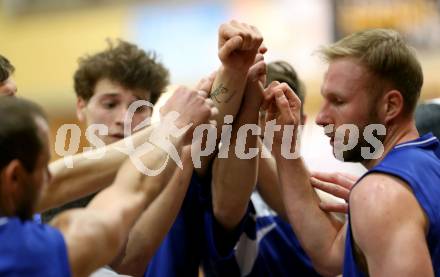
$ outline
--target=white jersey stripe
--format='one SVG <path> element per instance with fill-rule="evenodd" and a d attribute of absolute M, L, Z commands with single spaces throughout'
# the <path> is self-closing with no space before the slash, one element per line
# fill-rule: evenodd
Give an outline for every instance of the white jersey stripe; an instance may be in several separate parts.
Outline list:
<path fill-rule="evenodd" d="M 6 224 L 8 221 L 7 217 L 0 217 L 0 226 Z"/>
<path fill-rule="evenodd" d="M 394 147 L 396 149 L 397 149 L 407 146 L 411 146 L 424 144 L 435 140 L 437 139 L 436 137 L 432 137 L 423 141 L 415 142 L 410 142 L 401 144 Z"/>

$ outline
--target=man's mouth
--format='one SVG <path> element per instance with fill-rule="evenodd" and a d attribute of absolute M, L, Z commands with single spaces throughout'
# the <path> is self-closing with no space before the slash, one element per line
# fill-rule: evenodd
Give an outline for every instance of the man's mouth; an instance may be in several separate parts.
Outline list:
<path fill-rule="evenodd" d="M 329 137 L 330 141 L 328 142 L 333 146 L 334 144 L 334 140 L 335 134 L 333 133 L 328 133 L 324 134 L 328 137 Z"/>
<path fill-rule="evenodd" d="M 115 139 L 123 139 L 124 137 L 124 135 L 122 134 L 116 133 L 118 134 L 112 134 L 109 136 Z"/>

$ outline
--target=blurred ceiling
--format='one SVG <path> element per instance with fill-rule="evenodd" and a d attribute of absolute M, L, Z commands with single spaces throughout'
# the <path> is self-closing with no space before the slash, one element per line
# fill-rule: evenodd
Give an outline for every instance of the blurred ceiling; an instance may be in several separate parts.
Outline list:
<path fill-rule="evenodd" d="M 7 16 L 18 16 L 38 13 L 53 12 L 64 10 L 69 10 L 89 8 L 98 8 L 103 6 L 139 3 L 163 3 L 163 1 L 157 0 L 123 0 L 125 1 L 117 0 L 0 0 L 0 11 L 4 13 Z M 195 1 L 189 0 L 172 0 L 167 2 L 167 4 L 182 3 L 190 3 Z"/>

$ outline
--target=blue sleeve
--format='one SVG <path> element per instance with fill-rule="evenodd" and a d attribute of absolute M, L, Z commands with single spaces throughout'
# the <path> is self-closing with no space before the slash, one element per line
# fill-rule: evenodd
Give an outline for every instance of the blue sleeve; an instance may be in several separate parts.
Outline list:
<path fill-rule="evenodd" d="M 54 273 L 57 272 L 59 276 L 71 276 L 71 272 L 70 265 L 68 257 L 68 252 L 66 244 L 64 238 L 62 234 L 59 230 L 47 225 L 39 225 L 42 227 L 47 229 L 48 236 L 45 237 L 47 238 L 46 242 L 51 248 L 48 249 L 54 249 L 54 255 L 50 255 L 50 259 L 46 261 L 49 266 L 53 267 Z"/>
<path fill-rule="evenodd" d="M 60 231 L 48 225 L 37 223 L 31 220 L 24 222 L 18 219 L 13 219 L 10 226 L 9 232 L 5 235 L 5 239 L 10 238 L 14 239 L 5 243 L 7 247 L 9 243 L 10 261 L 9 268 L 11 272 L 19 272 L 19 274 L 14 276 L 27 276 L 70 277 L 71 273 L 67 249 L 63 236 Z"/>

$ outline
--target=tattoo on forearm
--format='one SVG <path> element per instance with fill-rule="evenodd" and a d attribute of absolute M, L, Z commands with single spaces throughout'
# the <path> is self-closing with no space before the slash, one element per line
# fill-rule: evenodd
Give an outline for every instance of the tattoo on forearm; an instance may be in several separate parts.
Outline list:
<path fill-rule="evenodd" d="M 227 103 L 231 100 L 234 95 L 234 93 L 230 93 L 230 91 L 222 84 L 221 84 L 211 92 L 210 98 L 218 103 Z M 220 100 L 220 98 L 223 98 L 222 95 L 225 95 L 226 99 L 224 100 Z"/>

